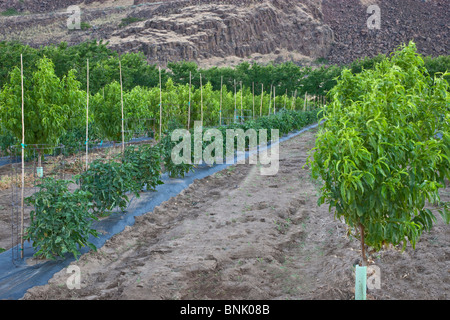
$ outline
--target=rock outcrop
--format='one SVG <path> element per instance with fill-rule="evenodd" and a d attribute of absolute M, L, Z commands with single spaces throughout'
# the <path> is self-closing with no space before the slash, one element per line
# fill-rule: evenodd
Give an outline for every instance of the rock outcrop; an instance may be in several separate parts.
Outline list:
<path fill-rule="evenodd" d="M 147 56 L 150 62 L 164 62 L 178 60 L 199 60 L 214 57 L 221 57 L 234 56 L 244 58 L 256 53 L 264 55 L 282 49 L 299 53 L 306 56 L 315 58 L 329 55 L 333 38 L 333 32 L 329 27 L 323 24 L 319 17 L 314 15 L 305 4 L 300 3 L 296 5 L 284 0 L 276 1 L 248 1 L 247 6 L 239 6 L 226 3 L 231 1 L 225 1 L 218 4 L 214 2 L 188 6 L 167 15 L 154 16 L 148 19 L 113 33 L 109 39 L 112 48 L 120 52 L 129 51 L 143 51 Z"/>
<path fill-rule="evenodd" d="M 108 41 L 111 48 L 121 53 L 143 51 L 150 62 L 165 65 L 168 61 L 191 60 L 201 63 L 210 59 L 215 64 L 235 58 L 239 61 L 257 56 L 265 56 L 278 62 L 289 60 L 300 64 L 305 56 L 309 62 L 322 57 L 333 63 L 348 63 L 357 58 L 392 52 L 399 45 L 413 39 L 417 44 L 420 53 L 436 56 L 450 52 L 448 36 L 450 30 L 448 0 L 178 0 L 61 0 L 57 1 L 27 0 L 7 0 L 0 3 L 0 11 L 11 9 L 29 14 L 9 17 L 0 17 L 0 40 L 17 40 L 36 47 L 64 41 L 70 45 L 93 39 Z M 69 31 L 67 25 L 68 14 L 65 9 L 75 3 L 82 7 L 82 20 L 85 24 L 82 30 Z M 367 27 L 367 7 L 371 4 L 377 4 L 381 11 L 381 28 L 372 30 Z"/>

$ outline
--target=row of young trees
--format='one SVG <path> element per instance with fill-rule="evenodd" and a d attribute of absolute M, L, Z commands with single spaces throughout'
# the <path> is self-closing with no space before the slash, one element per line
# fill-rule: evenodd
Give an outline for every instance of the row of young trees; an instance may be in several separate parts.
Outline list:
<path fill-rule="evenodd" d="M 204 83 L 210 82 L 214 90 L 220 90 L 221 84 L 225 85 L 229 91 L 234 90 L 234 80 L 238 83 L 242 82 L 244 87 L 251 87 L 253 83 L 264 84 L 263 88 L 268 94 L 271 90 L 271 86 L 275 87 L 277 92 L 293 96 L 296 90 L 299 97 L 307 93 L 313 95 L 324 95 L 336 85 L 336 77 L 340 75 L 344 68 L 349 68 L 355 75 L 365 69 L 372 69 L 374 65 L 384 59 L 384 54 L 371 58 L 366 58 L 357 60 L 348 65 L 339 66 L 320 63 L 313 67 L 299 66 L 291 62 L 278 64 L 270 63 L 266 65 L 244 62 L 234 67 L 223 67 L 201 68 L 194 62 L 181 61 L 168 63 L 167 69 L 163 69 L 161 75 L 164 84 L 170 76 L 175 84 L 187 84 L 190 73 L 192 77 L 192 84 L 196 87 L 200 87 L 200 73 Z M 25 76 L 31 75 L 37 62 L 45 56 L 53 62 L 55 69 L 55 73 L 60 79 L 72 69 L 76 70 L 75 78 L 81 83 L 81 88 L 86 88 L 86 59 L 90 60 L 89 73 L 96 82 L 91 83 L 90 90 L 94 94 L 113 81 L 119 81 L 119 57 L 118 53 L 108 48 L 106 43 L 94 40 L 71 46 L 64 42 L 57 45 L 44 46 L 38 49 L 16 42 L 0 42 L 0 86 L 7 82 L 9 72 L 15 67 L 20 66 L 20 55 L 23 55 Z M 159 71 L 157 65 L 149 64 L 143 53 L 127 53 L 120 56 L 122 68 L 124 90 L 129 91 L 136 86 L 147 87 L 156 87 L 159 83 Z M 424 57 L 425 67 L 432 77 L 438 72 L 444 72 L 450 69 L 450 55 L 435 57 Z M 261 94 L 261 85 L 255 88 L 255 94 Z M 326 62 L 323 58 L 318 62 Z"/>
<path fill-rule="evenodd" d="M 36 256 L 52 259 L 65 256 L 70 252 L 77 260 L 83 246 L 96 250 L 93 237 L 98 237 L 98 230 L 92 225 L 98 218 L 108 216 L 116 209 L 124 212 L 131 200 L 130 194 L 139 197 L 143 190 L 157 191 L 157 186 L 165 183 L 161 175 L 165 173 L 172 178 L 182 178 L 195 168 L 195 155 L 191 152 L 189 161 L 178 163 L 174 161 L 172 153 L 180 141 L 172 141 L 171 127 L 167 133 L 157 144 L 129 145 L 121 152 L 108 159 L 97 159 L 91 162 L 89 168 L 74 177 L 74 181 L 56 179 L 49 176 L 39 180 L 38 191 L 31 196 L 25 199 L 26 203 L 33 205 L 34 209 L 30 213 L 30 226 L 25 229 L 24 240 L 31 240 Z M 263 145 L 272 139 L 272 130 L 278 130 L 281 135 L 297 130 L 317 121 L 318 109 L 308 111 L 298 111 L 284 110 L 276 114 L 227 126 L 222 126 L 216 129 L 225 136 L 227 130 L 253 130 L 257 135 L 257 143 Z M 229 142 L 225 139 L 210 141 L 201 141 L 199 146 L 202 156 L 209 153 L 211 157 L 202 158 L 201 162 L 210 164 L 227 162 L 226 156 L 229 149 Z M 232 147 L 233 152 L 249 147 L 250 140 L 235 138 Z M 195 132 L 191 127 L 187 143 L 193 147 L 198 143 Z M 80 187 L 72 191 L 67 187 L 71 183 L 76 183 Z M 264 129 L 269 133 L 261 135 L 260 129 Z M 207 129 L 203 128 L 202 136 L 206 135 Z M 240 141 L 244 142 L 240 147 Z"/>
<path fill-rule="evenodd" d="M 219 90 L 215 90 L 210 82 L 202 83 L 201 88 L 189 83 L 189 75 L 186 84 L 177 84 L 170 78 L 163 84 L 152 87 L 135 86 L 130 90 L 122 90 L 119 80 L 109 83 L 89 97 L 89 104 L 87 102 L 87 92 L 77 78 L 75 69 L 69 70 L 67 75 L 58 76 L 53 61 L 46 57 L 39 59 L 33 72 L 24 73 L 24 114 L 25 140 L 27 144 L 58 144 L 67 132 L 75 130 L 82 132 L 86 125 L 86 107 L 89 106 L 90 137 L 113 141 L 120 141 L 122 132 L 122 102 L 124 112 L 123 116 L 127 129 L 137 130 L 143 122 L 147 130 L 152 129 L 158 134 L 161 118 L 163 130 L 167 129 L 168 120 L 174 121 L 183 127 L 191 127 L 194 121 L 203 119 L 204 126 L 216 126 L 223 123 L 240 122 L 246 119 L 272 114 L 281 109 L 299 110 L 305 108 L 305 98 L 277 93 L 275 89 L 268 93 L 264 91 L 256 96 L 256 86 L 245 87 L 240 83 L 235 83 L 233 90 L 228 90 L 226 84 Z M 0 92 L 0 106 L 2 117 L 2 128 L 20 140 L 22 136 L 21 85 L 22 81 L 20 68 L 15 67 Z M 316 99 L 315 104 L 323 103 Z M 122 74 L 122 79 L 127 79 Z"/>
<path fill-rule="evenodd" d="M 162 129 L 166 128 L 168 116 L 184 127 L 196 120 L 203 118 L 205 125 L 217 125 L 222 122 L 261 115 L 266 115 L 282 108 L 295 109 L 303 108 L 306 91 L 311 95 L 326 93 L 336 85 L 336 78 L 344 70 L 339 66 L 322 67 L 315 69 L 298 67 L 292 63 L 263 65 L 242 63 L 235 68 L 220 68 L 200 69 L 195 62 L 176 62 L 168 64 L 168 69 L 159 71 L 155 65 L 149 65 L 142 53 L 128 53 L 120 57 L 101 42 L 91 41 L 73 47 L 63 43 L 57 46 L 48 46 L 36 49 L 15 42 L 0 42 L 0 107 L 2 111 L 2 120 L 0 128 L 0 148 L 5 149 L 21 136 L 20 115 L 21 88 L 20 83 L 20 54 L 23 54 L 24 69 L 26 141 L 30 144 L 53 144 L 66 137 L 65 133 L 75 131 L 81 135 L 85 126 L 85 117 L 88 58 L 89 62 L 90 122 L 90 139 L 96 137 L 106 140 L 120 140 L 121 130 L 121 94 L 119 69 L 122 73 L 124 116 L 127 128 L 139 128 L 141 119 L 155 119 L 144 122 L 147 126 L 152 123 L 153 131 L 158 132 L 159 119 L 163 118 Z M 450 67 L 449 55 L 437 58 L 424 58 L 424 70 L 432 74 Z M 387 57 L 381 56 L 356 61 L 349 66 L 350 74 L 358 74 L 365 70 L 369 70 Z M 159 105 L 162 100 L 163 113 L 161 118 Z M 163 86 L 160 93 L 160 80 Z"/>

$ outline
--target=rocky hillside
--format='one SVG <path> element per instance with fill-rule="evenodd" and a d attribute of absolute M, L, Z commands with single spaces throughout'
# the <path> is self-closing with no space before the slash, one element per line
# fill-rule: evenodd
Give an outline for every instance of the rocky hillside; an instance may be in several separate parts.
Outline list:
<path fill-rule="evenodd" d="M 303 63 L 322 58 L 334 63 L 348 62 L 360 57 L 390 52 L 400 44 L 414 39 L 422 53 L 433 55 L 449 53 L 449 43 L 446 37 L 450 30 L 448 0 L 187 0 L 183 1 L 155 0 L 66 0 L 54 1 L 22 0 L 7 0 L 0 3 L 0 12 L 6 13 L 0 18 L 1 40 L 18 40 L 33 46 L 37 46 L 64 41 L 73 44 L 92 39 L 108 41 L 111 48 L 120 52 L 141 51 L 145 53 L 149 62 L 164 65 L 169 61 L 192 60 L 204 65 L 234 64 L 249 59 L 260 62 L 273 60 Z M 375 2 L 381 8 L 381 30 L 371 30 L 367 29 L 367 6 Z M 66 11 L 67 7 L 76 4 L 81 7 L 82 30 L 68 30 L 67 23 L 69 15 Z"/>
<path fill-rule="evenodd" d="M 216 0 L 200 5 L 190 5 L 166 15 L 158 16 L 137 23 L 132 26 L 114 32 L 109 39 L 112 47 L 119 51 L 131 51 L 142 50 L 152 62 L 163 62 L 182 59 L 186 60 L 223 59 L 230 57 L 246 58 L 255 55 L 281 54 L 281 51 L 314 58 L 328 55 L 333 38 L 332 30 L 322 23 L 320 15 L 313 14 L 315 7 L 309 7 L 305 4 L 300 3 L 293 5 L 288 1 L 248 1 L 246 6 L 242 5 L 238 6 L 223 0 L 219 5 Z"/>
<path fill-rule="evenodd" d="M 448 55 L 450 51 L 450 43 L 449 39 L 450 29 L 450 12 L 448 0 L 322 0 L 322 2 L 323 22 L 334 30 L 335 42 L 327 57 L 330 62 L 337 63 L 350 62 L 359 57 L 372 56 L 382 53 L 386 54 L 393 51 L 400 44 L 414 40 L 421 54 L 436 56 L 441 55 Z M 372 15 L 365 12 L 370 4 L 376 4 L 380 7 L 381 28 L 371 30 L 367 29 L 367 19 Z"/>

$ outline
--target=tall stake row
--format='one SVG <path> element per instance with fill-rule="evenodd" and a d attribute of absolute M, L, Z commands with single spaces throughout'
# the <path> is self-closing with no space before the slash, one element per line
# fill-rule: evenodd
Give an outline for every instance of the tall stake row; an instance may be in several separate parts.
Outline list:
<path fill-rule="evenodd" d="M 25 257 L 24 256 L 24 199 L 25 177 L 25 135 L 24 112 L 24 95 L 23 72 L 23 58 L 21 53 L 21 96 L 22 128 L 22 132 L 21 165 L 21 216 L 20 233 L 19 231 L 21 241 L 20 246 L 21 244 L 21 258 Z"/>
<path fill-rule="evenodd" d="M 23 57 L 21 53 L 21 100 L 22 122 L 22 147 L 21 158 L 22 162 L 21 166 L 22 171 L 21 184 L 21 215 L 20 220 L 21 256 L 23 259 L 24 237 L 24 202 L 25 170 L 25 131 L 24 108 Z M 90 95 L 89 59 L 87 59 L 87 66 L 86 81 L 87 85 L 86 92 L 86 128 L 85 151 L 85 170 L 87 170 L 89 165 L 89 97 Z M 119 70 L 121 97 L 121 125 L 122 141 L 121 148 L 123 153 L 125 146 L 124 109 L 122 72 L 121 62 L 119 58 Z M 159 67 L 159 112 L 160 116 L 159 123 L 159 140 L 162 136 L 162 115 L 163 111 L 162 104 L 162 92 L 161 67 Z M 190 71 L 189 76 L 189 96 L 187 122 L 187 128 L 190 129 L 191 115 L 192 75 Z M 271 84 L 269 99 L 269 116 L 271 112 L 272 90 L 274 100 L 273 109 L 273 113 L 276 114 L 276 87 Z M 223 76 L 221 76 L 220 104 L 219 117 L 219 125 L 222 125 L 223 101 Z M 203 92 L 202 75 L 200 74 L 201 110 L 201 122 L 203 126 L 204 117 L 203 108 Z M 234 80 L 234 122 L 237 122 L 237 101 L 236 80 Z M 255 119 L 255 84 L 252 82 L 252 119 Z M 241 101 L 240 114 L 241 123 L 243 120 L 243 84 L 240 80 Z M 264 85 L 261 83 L 261 99 L 259 115 L 261 118 L 262 114 L 264 93 Z M 326 102 L 324 97 L 314 97 L 314 101 L 318 104 L 324 105 Z M 293 99 L 291 109 L 294 110 L 297 91 L 296 89 Z M 307 107 L 307 93 L 305 93 L 304 111 Z M 287 91 L 286 91 L 284 103 L 284 107 L 286 108 Z"/>

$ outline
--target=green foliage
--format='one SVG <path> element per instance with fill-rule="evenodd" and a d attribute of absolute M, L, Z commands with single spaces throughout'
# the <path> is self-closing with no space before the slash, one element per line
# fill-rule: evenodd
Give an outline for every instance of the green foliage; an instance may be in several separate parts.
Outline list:
<path fill-rule="evenodd" d="M 72 155 L 78 152 L 85 150 L 86 136 L 86 127 L 76 126 L 68 129 L 59 139 L 58 143 L 64 146 L 64 155 Z M 89 138 L 88 142 L 89 144 L 89 148 L 93 148 L 95 140 L 100 138 L 97 127 L 90 123 L 88 128 Z"/>
<path fill-rule="evenodd" d="M 38 186 L 39 190 L 35 194 L 25 199 L 26 203 L 34 205 L 34 209 L 30 215 L 30 225 L 26 230 L 25 240 L 33 240 L 33 247 L 37 250 L 35 255 L 53 259 L 59 256 L 63 256 L 68 252 L 72 253 L 76 259 L 80 253 L 79 248 L 86 246 L 96 250 L 95 246 L 87 240 L 90 235 L 97 237 L 97 231 L 91 228 L 92 222 L 97 219 L 90 212 L 91 203 L 89 201 L 89 193 L 82 190 L 68 191 L 68 185 L 73 181 L 56 180 L 49 178 L 44 178 Z"/>
<path fill-rule="evenodd" d="M 178 177 L 184 177 L 188 172 L 193 171 L 194 167 L 193 163 L 187 163 L 175 164 L 172 159 L 172 151 L 178 142 L 176 141 L 172 141 L 172 133 L 175 129 L 180 127 L 176 122 L 172 121 L 169 125 L 169 127 L 165 134 L 161 139 L 159 143 L 160 152 L 164 168 L 164 171 L 168 173 L 169 177 L 173 178 Z"/>
<path fill-rule="evenodd" d="M 439 76 L 440 73 L 446 73 L 448 74 L 443 77 L 448 81 L 446 82 L 450 82 L 450 75 L 447 73 L 450 72 L 450 55 L 445 55 L 447 56 L 440 56 L 435 58 L 433 57 L 428 56 L 424 57 L 424 65 L 428 72 L 431 77 L 434 78 L 435 76 Z"/>
<path fill-rule="evenodd" d="M 121 24 L 120 22 L 119 27 L 124 27 L 129 25 L 130 24 L 141 21 L 145 20 L 142 18 L 132 17 L 129 17 L 121 19 Z"/>
<path fill-rule="evenodd" d="M 64 41 L 57 46 L 51 45 L 41 48 L 38 54 L 47 56 L 54 62 L 56 75 L 61 78 L 65 75 L 72 69 L 77 70 L 77 80 L 81 83 L 81 87 L 86 91 L 87 83 L 87 59 L 89 59 L 90 79 L 90 93 L 95 94 L 101 88 L 114 80 L 119 80 L 118 73 L 109 75 L 111 78 L 105 78 L 105 73 L 102 69 L 102 62 L 118 58 L 118 54 L 107 47 L 107 43 L 93 41 L 87 41 L 73 46 L 69 46 Z M 111 76 L 117 76 L 114 78 Z"/>
<path fill-rule="evenodd" d="M 214 90 L 220 90 L 221 77 L 223 77 L 223 83 L 229 92 L 233 90 L 234 81 L 243 82 L 244 87 L 250 88 L 255 83 L 255 94 L 261 95 L 261 84 L 264 84 L 264 90 L 268 95 L 271 85 L 276 86 L 276 92 L 285 94 L 286 90 L 291 97 L 297 89 L 299 97 L 307 92 L 311 95 L 324 95 L 336 84 L 335 77 L 339 75 L 345 66 L 320 66 L 314 70 L 309 67 L 298 66 L 290 62 L 278 64 L 270 63 L 266 65 L 244 62 L 234 68 L 228 67 L 200 69 L 195 62 L 180 61 L 167 63 L 169 70 L 162 69 L 162 79 L 164 84 L 170 75 L 175 84 L 186 85 L 189 81 L 189 72 L 192 72 L 192 84 L 198 89 L 200 85 L 200 78 L 198 74 L 202 73 L 204 83 L 210 82 Z M 86 58 L 90 61 L 89 65 L 91 78 L 96 80 L 90 82 L 90 92 L 94 94 L 113 81 L 119 81 L 118 61 L 119 57 L 117 53 L 107 47 L 107 43 L 100 41 L 93 40 L 70 46 L 63 42 L 57 45 L 50 45 L 35 49 L 17 42 L 0 42 L 0 83 L 6 83 L 9 74 L 15 66 L 20 66 L 20 53 L 24 55 L 24 62 L 25 76 L 29 76 L 38 60 L 46 56 L 54 63 L 56 75 L 61 78 L 72 69 L 76 69 L 76 80 L 80 82 L 82 88 L 86 88 Z M 157 66 L 148 64 L 145 55 L 141 53 L 126 53 L 121 56 L 124 88 L 127 92 L 136 86 L 147 87 L 154 87 L 159 85 L 159 75 Z M 432 77 L 437 72 L 444 72 L 449 69 L 449 56 L 434 57 L 425 57 L 425 65 Z M 358 59 L 347 66 L 355 73 L 359 73 L 364 69 L 369 69 L 386 57 L 382 54 L 371 58 Z M 123 23 L 134 22 L 139 18 L 130 17 L 125 19 Z M 327 62 L 322 59 L 318 59 L 318 63 Z M 83 27 L 89 26 L 84 22 Z"/>
<path fill-rule="evenodd" d="M 3 155 L 10 155 L 10 151 L 11 153 L 10 147 L 17 144 L 18 142 L 17 138 L 8 130 L 4 129 L 0 124 L 0 150 Z"/>
<path fill-rule="evenodd" d="M 255 130 L 257 135 L 257 141 L 261 142 L 259 134 L 261 129 L 265 129 L 267 134 L 267 143 L 272 139 L 272 130 L 278 130 L 280 136 L 287 134 L 291 132 L 302 128 L 317 121 L 318 109 L 310 111 L 304 112 L 303 111 L 281 110 L 276 115 L 264 116 L 254 120 L 250 120 L 242 123 L 236 123 L 226 126 L 221 126 L 214 128 L 221 132 L 223 139 L 222 153 L 223 155 L 222 163 L 225 162 L 227 153 L 227 138 L 226 140 L 227 129 L 231 129 L 238 130 L 242 129 L 244 133 L 251 129 Z M 195 160 L 194 149 L 195 151 L 195 144 L 200 142 L 194 140 L 197 136 L 195 133 L 196 128 L 191 128 L 190 132 L 191 158 L 189 163 L 174 164 L 171 155 L 173 148 L 181 141 L 172 141 L 172 133 L 178 126 L 173 125 L 162 139 L 161 144 L 163 155 L 164 169 L 168 172 L 170 177 L 182 177 L 188 172 L 194 168 Z M 212 143 L 214 143 L 214 138 L 210 141 L 201 140 L 201 154 L 203 155 L 206 148 Z M 208 159 L 210 165 L 218 162 L 214 152 L 212 155 L 213 159 Z M 244 147 L 247 151 L 250 142 L 248 137 L 245 138 Z M 236 137 L 234 140 L 233 150 L 237 150 L 238 146 L 238 140 Z M 212 128 L 208 127 L 202 127 L 202 138 L 208 130 Z"/>
<path fill-rule="evenodd" d="M 118 206 L 123 212 L 130 201 L 127 194 L 128 191 L 135 191 L 138 197 L 137 191 L 141 187 L 135 176 L 136 174 L 132 163 L 125 164 L 112 160 L 103 162 L 99 159 L 90 163 L 89 169 L 77 176 L 77 181 L 80 185 L 80 189 L 91 194 L 90 200 L 93 204 L 93 211 L 98 216 L 105 216 L 111 213 L 114 208 Z"/>
<path fill-rule="evenodd" d="M 0 13 L 0 15 L 5 16 L 13 16 L 21 14 L 17 11 L 17 10 L 13 8 L 10 8 Z"/>
<path fill-rule="evenodd" d="M 47 58 L 43 58 L 37 62 L 37 70 L 32 74 L 30 78 L 24 78 L 24 88 L 25 138 L 26 144 L 55 144 L 58 138 L 65 132 L 65 128 L 71 127 L 76 123 L 80 123 L 83 114 L 82 109 L 83 102 L 85 101 L 85 93 L 79 89 L 80 83 L 75 80 L 75 70 L 69 71 L 68 75 L 60 79 L 55 75 L 54 68 L 52 61 Z M 10 81 L 5 84 L 0 94 L 0 104 L 2 108 L 2 120 L 4 128 L 8 130 L 20 141 L 22 137 L 22 128 L 21 121 L 22 117 L 21 108 L 21 80 L 20 69 L 16 67 L 10 74 Z"/>
<path fill-rule="evenodd" d="M 92 27 L 89 23 L 82 21 L 80 24 L 81 30 L 86 30 L 91 28 Z"/>
<path fill-rule="evenodd" d="M 365 57 L 365 58 L 354 60 L 349 66 L 349 68 L 354 74 L 362 72 L 364 70 L 372 69 L 379 63 L 386 59 L 386 55 L 380 54 L 372 58 Z"/>
<path fill-rule="evenodd" d="M 90 112 L 93 116 L 93 119 L 97 126 L 100 132 L 100 135 L 104 138 L 113 141 L 120 141 L 122 128 L 121 125 L 121 92 L 120 83 L 115 81 L 105 87 L 102 93 L 99 92 L 90 99 Z"/>
<path fill-rule="evenodd" d="M 159 71 L 156 65 L 149 65 L 146 58 L 142 52 L 137 53 L 126 53 L 120 56 L 122 72 L 123 88 L 126 91 L 132 90 L 135 86 L 139 86 L 149 88 L 159 86 Z M 90 59 L 90 77 L 96 81 L 90 81 L 90 91 L 93 93 L 99 92 L 103 87 L 114 81 L 120 82 L 119 63 L 119 58 L 115 52 L 115 54 L 108 52 L 110 57 L 91 61 Z M 165 70 L 162 70 L 162 81 L 166 82 L 168 77 Z M 80 79 L 84 84 L 86 83 L 85 79 Z M 86 60 L 84 60 L 84 68 L 86 68 Z"/>
<path fill-rule="evenodd" d="M 143 145 L 139 146 L 129 146 L 125 148 L 122 160 L 122 164 L 131 164 L 130 169 L 133 173 L 132 176 L 135 181 L 134 185 L 137 189 L 129 191 L 139 192 L 145 188 L 147 190 L 155 190 L 156 186 L 162 184 L 161 177 L 161 152 L 158 146 L 153 147 L 149 145 Z"/>
<path fill-rule="evenodd" d="M 430 230 L 435 219 L 433 213 L 424 206 L 428 203 L 439 203 L 439 189 L 445 186 L 445 178 L 450 179 L 450 122 L 448 84 L 442 76 L 433 80 L 427 76 L 423 60 L 416 52 L 415 44 L 411 43 L 397 51 L 388 59 L 381 60 L 373 69 L 354 74 L 348 69 L 344 70 L 337 84 L 330 92 L 331 104 L 325 108 L 323 115 L 326 120 L 317 137 L 314 153 L 309 160 L 314 178 L 322 178 L 323 184 L 318 204 L 328 203 L 331 208 L 336 208 L 335 217 L 344 219 L 356 236 L 360 236 L 359 227 L 363 227 L 366 244 L 378 250 L 383 244 L 390 243 L 394 245 L 411 243 L 414 247 L 423 231 Z M 449 207 L 443 207 L 438 209 L 446 222 L 450 222 Z"/>

